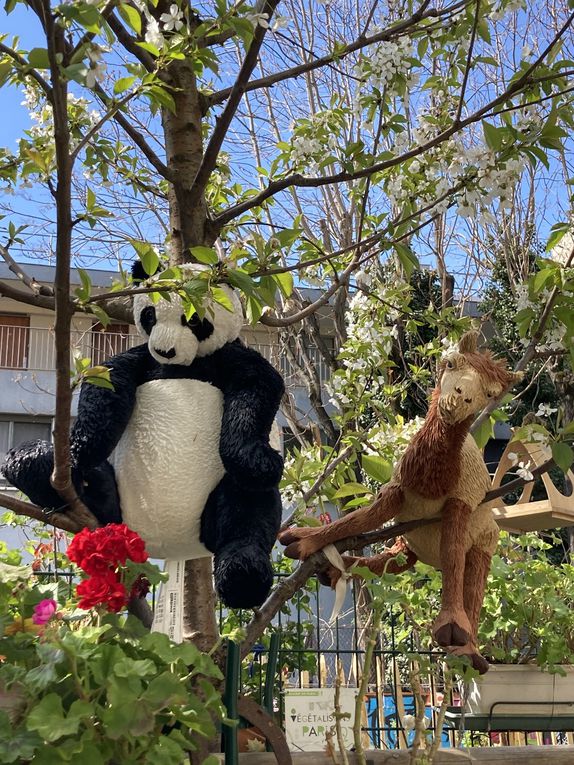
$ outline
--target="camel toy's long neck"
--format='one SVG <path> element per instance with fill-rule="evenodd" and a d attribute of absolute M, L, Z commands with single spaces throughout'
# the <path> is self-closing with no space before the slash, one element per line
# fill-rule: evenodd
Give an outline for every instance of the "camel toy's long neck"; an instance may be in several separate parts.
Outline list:
<path fill-rule="evenodd" d="M 440 389 L 436 388 L 433 392 L 430 408 L 424 423 L 409 445 L 401 461 L 400 473 L 402 486 L 411 489 L 420 495 L 429 498 L 439 498 L 446 495 L 458 483 L 461 467 L 461 451 L 474 416 L 454 424 L 447 424 L 438 413 L 438 404 Z"/>

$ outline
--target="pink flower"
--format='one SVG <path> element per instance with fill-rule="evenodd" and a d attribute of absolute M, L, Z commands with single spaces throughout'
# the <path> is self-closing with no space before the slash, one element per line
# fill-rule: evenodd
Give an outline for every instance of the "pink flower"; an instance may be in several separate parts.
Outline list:
<path fill-rule="evenodd" d="M 44 625 L 50 620 L 57 610 L 57 604 L 55 600 L 51 599 L 44 599 L 34 606 L 34 612 L 32 618 L 32 622 L 37 625 Z"/>

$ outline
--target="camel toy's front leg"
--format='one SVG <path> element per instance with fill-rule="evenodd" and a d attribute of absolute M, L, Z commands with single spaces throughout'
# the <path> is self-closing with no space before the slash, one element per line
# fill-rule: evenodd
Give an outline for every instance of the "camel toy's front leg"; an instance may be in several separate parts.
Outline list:
<path fill-rule="evenodd" d="M 367 531 L 374 530 L 397 514 L 401 509 L 404 498 L 403 492 L 399 484 L 391 483 L 383 487 L 375 500 L 370 506 L 351 512 L 344 517 L 328 525 L 317 528 L 290 528 L 280 533 L 278 537 L 279 541 L 286 546 L 285 553 L 287 557 L 304 560 L 327 545 L 346 538 L 354 536 Z"/>
<path fill-rule="evenodd" d="M 415 553 L 409 549 L 404 539 L 399 537 L 392 547 L 388 548 L 382 553 L 369 557 L 341 556 L 347 570 L 357 566 L 365 567 L 375 574 L 381 576 L 385 574 L 399 574 L 413 567 L 418 559 Z M 342 572 L 334 566 L 329 566 L 316 574 L 321 584 L 334 588 L 341 576 Z"/>
<path fill-rule="evenodd" d="M 472 626 L 464 607 L 464 577 L 466 557 L 466 546 L 468 523 L 472 508 L 463 501 L 451 498 L 446 501 L 442 510 L 440 553 L 442 576 L 442 605 L 441 610 L 433 625 L 433 637 L 441 647 L 464 646 L 470 641 L 473 633 Z"/>

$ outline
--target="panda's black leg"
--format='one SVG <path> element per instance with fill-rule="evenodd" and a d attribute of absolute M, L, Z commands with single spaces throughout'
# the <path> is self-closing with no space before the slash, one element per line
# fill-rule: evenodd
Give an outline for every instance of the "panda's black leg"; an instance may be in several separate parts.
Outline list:
<path fill-rule="evenodd" d="M 253 608 L 263 603 L 272 585 L 273 572 L 269 556 L 276 539 L 281 519 L 281 501 L 277 488 L 261 491 L 246 491 L 235 484 L 226 475 L 211 494 L 202 515 L 201 540 L 214 554 L 214 573 L 216 590 L 222 601 L 231 608 Z"/>
<path fill-rule="evenodd" d="M 49 511 L 65 512 L 68 507 L 52 486 L 50 480 L 53 469 L 53 445 L 45 441 L 24 442 L 17 448 L 10 450 L 0 470 L 9 482 L 21 491 L 35 504 Z M 72 477 L 77 492 L 80 498 L 101 523 L 121 522 L 121 514 L 114 472 L 112 466 L 105 462 L 80 474 L 79 470 L 73 470 Z"/>

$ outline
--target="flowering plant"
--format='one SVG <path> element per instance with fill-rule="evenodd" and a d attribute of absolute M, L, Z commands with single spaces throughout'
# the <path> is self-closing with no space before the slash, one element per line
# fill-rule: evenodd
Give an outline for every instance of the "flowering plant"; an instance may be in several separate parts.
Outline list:
<path fill-rule="evenodd" d="M 83 530 L 70 543 L 67 554 L 75 587 L 63 575 L 44 582 L 36 559 L 33 565 L 22 565 L 21 556 L 0 544 L 0 763 L 32 762 L 36 765 L 54 765 L 83 761 L 98 765 L 137 764 L 180 765 L 189 751 L 197 747 L 197 738 L 215 735 L 214 721 L 222 716 L 220 695 L 213 685 L 222 676 L 211 658 L 189 643 L 173 644 L 166 635 L 147 631 L 135 617 L 122 613 L 131 597 L 146 594 L 148 587 L 161 581 L 163 575 L 149 561 L 142 539 L 122 523 L 91 531 Z"/>

